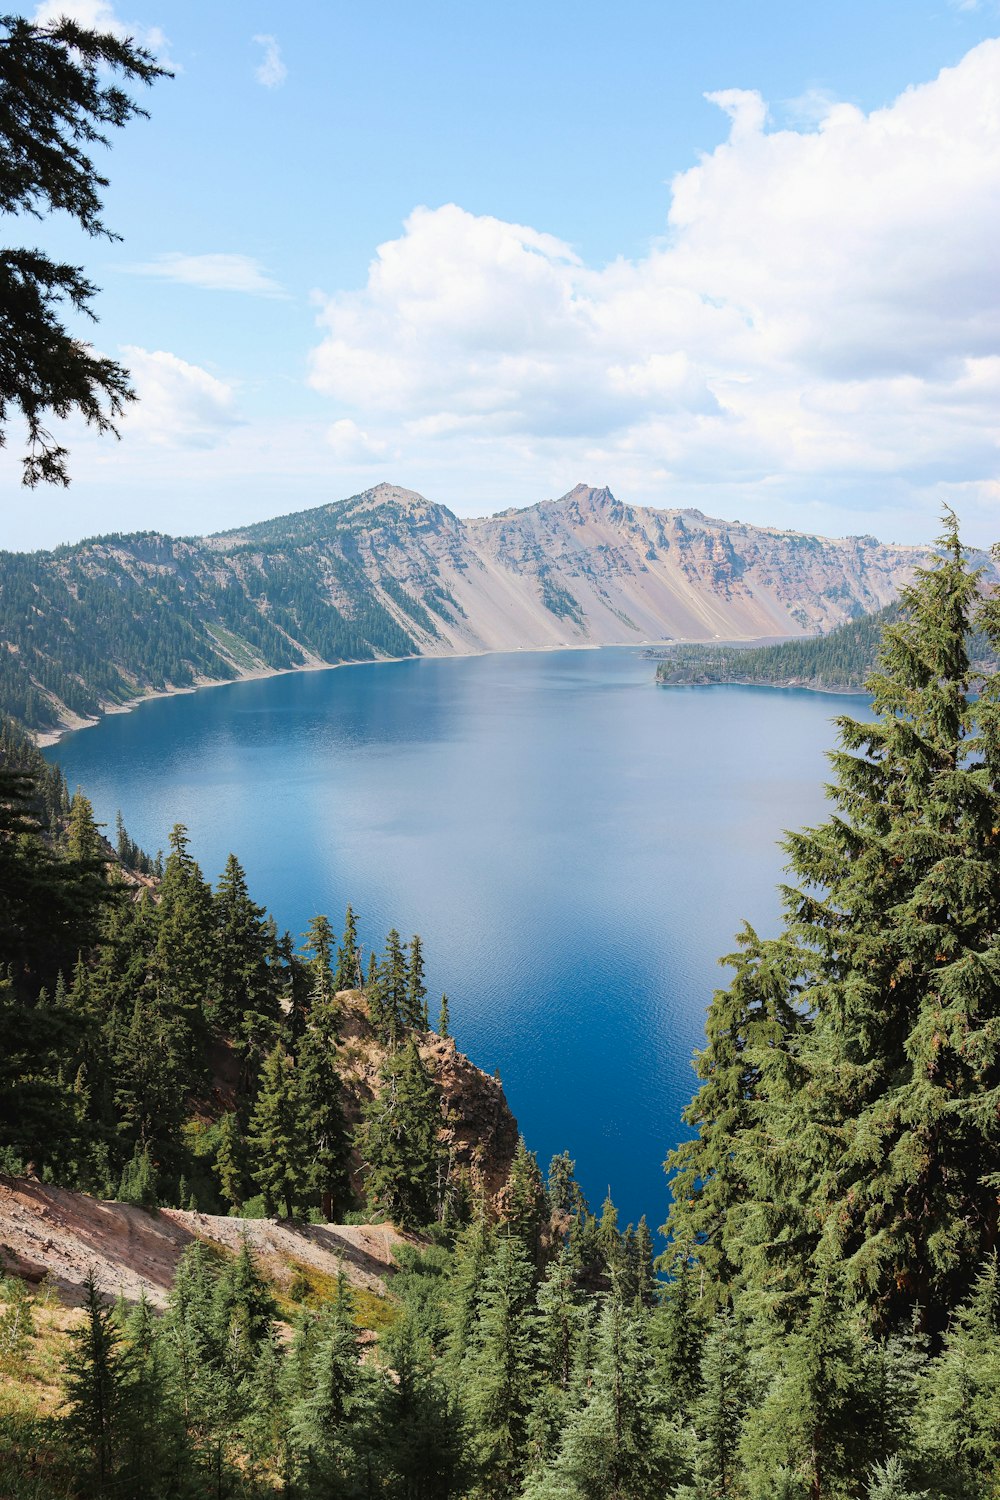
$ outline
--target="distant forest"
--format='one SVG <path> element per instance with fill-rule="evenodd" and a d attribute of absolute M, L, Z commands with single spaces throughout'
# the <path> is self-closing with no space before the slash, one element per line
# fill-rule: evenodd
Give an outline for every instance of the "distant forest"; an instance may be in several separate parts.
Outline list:
<path fill-rule="evenodd" d="M 662 685 L 734 684 L 796 686 L 825 691 L 861 691 L 875 666 L 884 628 L 900 620 L 900 605 L 896 601 L 880 611 L 846 623 L 823 636 L 791 640 L 774 645 L 758 646 L 680 644 L 668 648 L 657 668 L 656 681 Z M 972 631 L 968 644 L 971 659 L 985 672 L 995 670 L 998 659 L 984 635 Z"/>

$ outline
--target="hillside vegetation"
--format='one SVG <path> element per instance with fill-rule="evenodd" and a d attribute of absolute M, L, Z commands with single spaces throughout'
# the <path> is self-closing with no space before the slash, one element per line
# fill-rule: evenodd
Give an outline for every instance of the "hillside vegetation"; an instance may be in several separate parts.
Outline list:
<path fill-rule="evenodd" d="M 391 657 L 656 640 L 750 637 L 816 631 L 890 602 L 922 556 L 917 549 L 886 547 L 867 537 L 835 541 L 716 521 L 693 511 L 660 512 L 624 505 L 608 491 L 579 486 L 563 499 L 470 522 L 410 491 L 383 484 L 357 497 L 212 537 L 177 539 L 151 532 L 101 537 L 44 553 L 0 553 L 0 710 L 34 732 L 56 733 L 148 695 L 253 674 Z"/>
<path fill-rule="evenodd" d="M 707 645 L 678 645 L 665 650 L 656 670 L 656 681 L 663 686 L 725 684 L 800 687 L 829 692 L 860 692 L 875 668 L 885 627 L 900 619 L 900 604 L 894 603 L 873 614 L 833 629 L 828 635 L 761 646 Z M 979 632 L 971 632 L 968 644 L 970 657 L 976 668 L 984 673 L 996 670 L 997 660 L 988 640 Z"/>
<path fill-rule="evenodd" d="M 0 1426 L 0 1477 L 11 1496 L 243 1497 L 528 1500 L 988 1500 L 1000 1494 L 1000 844 L 1000 677 L 979 681 L 967 651 L 974 630 L 1000 647 L 1000 597 L 983 598 L 950 518 L 940 554 L 904 594 L 872 676 L 873 721 L 840 716 L 826 821 L 787 837 L 789 877 L 777 934 L 739 933 L 728 985 L 713 995 L 687 1123 L 693 1134 L 669 1152 L 670 1199 L 658 1282 L 646 1220 L 622 1228 L 610 1199 L 596 1215 L 583 1200 L 569 1155 L 556 1156 L 544 1181 L 529 1148 L 518 1140 L 499 1191 L 490 1192 L 472 1141 L 457 1131 L 432 1054 L 447 1041 L 448 1005 L 429 1048 L 420 941 L 390 933 L 384 952 L 362 966 L 349 912 L 339 942 L 318 917 L 297 953 L 251 901 L 235 859 L 212 891 L 176 829 L 157 894 L 124 885 L 94 837 L 83 794 L 44 836 L 38 809 L 53 800 L 21 772 L 6 771 L 0 801 L 0 955 L 9 975 L 0 998 L 0 1144 L 9 1166 L 146 1209 L 212 1204 L 291 1223 L 348 1216 L 352 1199 L 423 1237 L 398 1249 L 388 1308 L 365 1323 L 344 1278 L 293 1298 L 248 1238 L 216 1252 L 197 1235 L 180 1257 L 160 1315 L 145 1297 L 115 1308 L 90 1277 L 77 1325 L 52 1329 L 21 1277 L 7 1280 L 0 1330 L 9 1416 Z M 347 1130 L 351 1010 L 361 1008 L 382 1060 L 354 1132 Z"/>

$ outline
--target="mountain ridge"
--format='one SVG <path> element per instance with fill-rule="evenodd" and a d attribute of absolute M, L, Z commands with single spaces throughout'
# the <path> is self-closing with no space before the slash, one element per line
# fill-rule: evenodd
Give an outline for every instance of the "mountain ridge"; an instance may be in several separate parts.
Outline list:
<path fill-rule="evenodd" d="M 608 488 L 579 484 L 561 497 L 467 519 L 414 490 L 385 482 L 351 497 L 202 537 L 173 538 L 155 531 L 116 533 L 33 554 L 0 553 L 0 709 L 36 732 L 51 737 L 150 695 L 279 671 L 391 658 L 682 640 L 757 639 L 822 633 L 891 602 L 928 552 L 859 536 L 838 539 L 711 518 L 695 508 L 659 510 L 622 501 Z"/>

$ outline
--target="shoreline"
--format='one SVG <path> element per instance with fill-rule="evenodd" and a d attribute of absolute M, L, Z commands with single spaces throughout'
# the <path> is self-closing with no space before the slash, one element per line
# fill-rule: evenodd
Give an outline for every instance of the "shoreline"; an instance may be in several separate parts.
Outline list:
<path fill-rule="evenodd" d="M 29 732 L 38 749 L 49 749 L 71 734 L 97 726 L 111 715 L 130 713 L 147 702 L 294 674 L 386 665 L 409 661 L 455 661 L 489 656 L 532 654 L 565 651 L 596 651 L 607 649 L 655 650 L 668 645 L 696 645 L 719 644 L 715 642 L 673 639 L 662 641 L 579 642 L 451 652 L 412 654 L 404 656 L 352 660 L 330 663 L 314 658 L 292 668 L 252 668 L 239 671 L 233 678 L 201 679 L 190 685 L 145 692 L 126 703 L 108 705 L 98 717 L 65 723 L 57 729 Z M 654 671 L 653 686 L 668 688 L 727 686 L 765 687 L 774 689 L 791 688 L 834 695 L 864 695 L 864 688 L 823 686 L 802 682 L 767 682 L 732 679 L 702 682 L 661 682 Z M 761 637 L 745 639 L 747 649 L 789 639 L 784 637 Z M 650 657 L 650 664 L 656 666 L 663 658 Z M 743 640 L 725 643 L 744 645 Z"/>
<path fill-rule="evenodd" d="M 127 703 L 110 705 L 97 717 L 64 724 L 58 729 L 28 732 L 39 750 L 51 748 L 73 733 L 97 726 L 111 715 L 130 713 L 147 702 L 195 693 L 209 689 L 229 687 L 242 683 L 308 672 L 334 671 L 345 668 L 389 665 L 407 661 L 460 660 L 496 655 L 513 655 L 563 651 L 594 651 L 609 648 L 631 647 L 644 648 L 661 644 L 657 642 L 606 642 L 514 647 L 508 650 L 483 650 L 372 658 L 329 663 L 314 659 L 292 668 L 257 668 L 240 671 L 232 678 L 204 679 L 187 686 L 145 692 Z"/>
<path fill-rule="evenodd" d="M 736 686 L 777 690 L 796 690 L 836 696 L 870 696 L 864 686 L 847 686 L 821 685 L 811 682 L 787 679 L 778 681 L 729 677 L 722 679 L 679 681 L 661 681 L 657 676 L 654 686 L 661 688 L 694 688 Z"/>

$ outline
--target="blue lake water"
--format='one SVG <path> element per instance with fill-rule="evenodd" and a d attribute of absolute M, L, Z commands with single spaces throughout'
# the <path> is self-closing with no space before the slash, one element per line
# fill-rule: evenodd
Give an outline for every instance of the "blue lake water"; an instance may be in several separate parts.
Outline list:
<path fill-rule="evenodd" d="M 782 830 L 821 820 L 835 714 L 868 715 L 867 700 L 761 688 L 656 689 L 653 665 L 633 649 L 613 649 L 392 663 L 278 677 L 149 702 L 68 738 L 50 752 L 110 826 L 119 807 L 130 833 L 151 853 L 164 846 L 175 821 L 187 824 L 194 853 L 214 883 L 232 849 L 245 865 L 254 895 L 296 936 L 316 911 L 328 912 L 337 930 L 347 900 L 359 911 L 362 940 L 380 946 L 390 926 L 425 939 L 432 1020 L 446 989 L 457 1043 L 486 1071 L 499 1069 L 511 1106 L 544 1168 L 555 1151 L 570 1150 L 591 1203 L 599 1205 L 609 1185 L 624 1222 L 645 1212 L 655 1227 L 666 1212 L 663 1154 L 683 1133 L 679 1113 L 693 1091 L 692 1052 L 702 1041 L 706 1003 L 725 975 L 716 965 L 744 917 L 766 932 L 777 924 Z"/>

